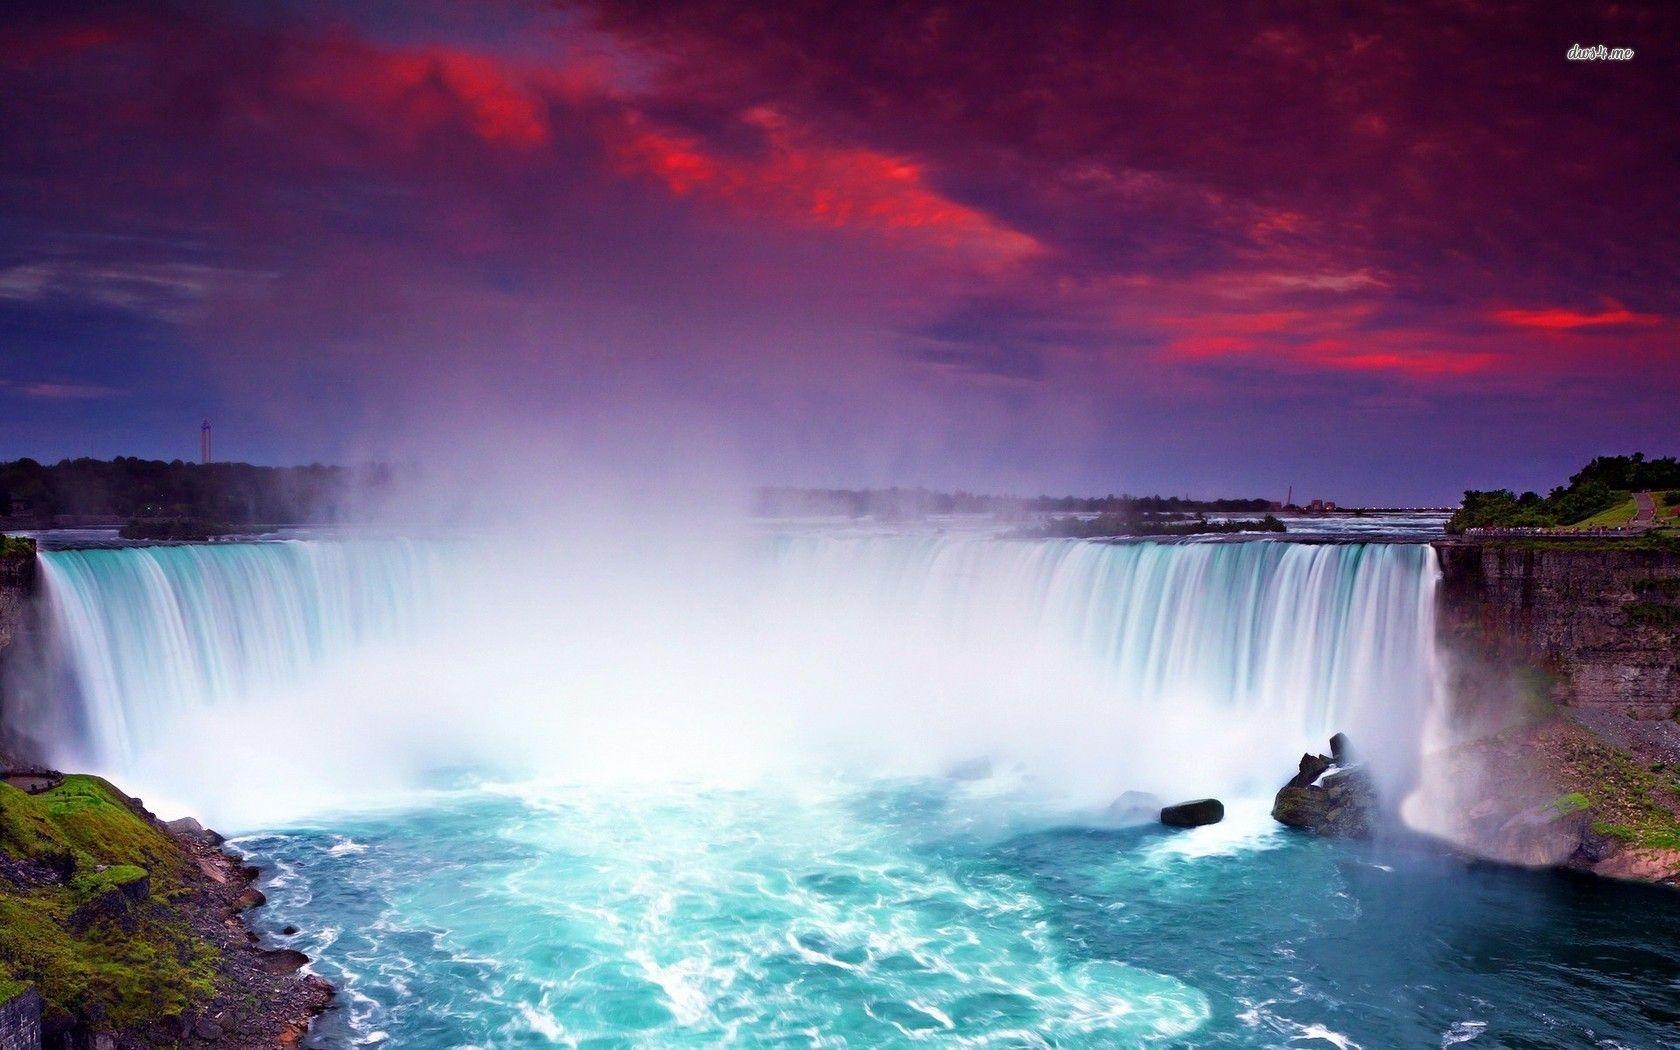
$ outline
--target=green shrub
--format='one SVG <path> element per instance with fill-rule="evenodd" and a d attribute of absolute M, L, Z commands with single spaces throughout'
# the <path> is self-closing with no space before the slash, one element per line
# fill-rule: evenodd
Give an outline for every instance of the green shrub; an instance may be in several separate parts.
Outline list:
<path fill-rule="evenodd" d="M 1650 602 L 1637 601 L 1624 604 L 1623 608 L 1629 626 L 1669 627 L 1680 626 L 1680 607 Z"/>

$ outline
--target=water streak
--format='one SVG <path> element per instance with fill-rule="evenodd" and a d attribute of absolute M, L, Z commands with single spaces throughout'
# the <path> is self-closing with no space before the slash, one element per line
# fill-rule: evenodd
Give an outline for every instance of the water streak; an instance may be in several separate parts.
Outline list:
<path fill-rule="evenodd" d="M 1433 697 L 1434 554 L 1422 544 L 1115 544 L 902 535 L 783 535 L 723 554 L 676 548 L 625 559 L 389 541 L 305 541 L 45 553 L 42 561 L 53 628 L 77 695 L 71 707 L 9 715 L 72 726 L 85 763 L 191 802 L 262 742 L 286 749 L 320 787 L 410 785 L 435 766 L 494 766 L 565 779 L 631 771 L 642 777 L 846 768 L 916 776 L 982 758 L 1090 804 L 1121 790 L 1261 792 L 1273 787 L 1299 750 L 1343 729 L 1367 745 L 1383 776 L 1401 787 L 1415 760 L 1417 728 Z"/>

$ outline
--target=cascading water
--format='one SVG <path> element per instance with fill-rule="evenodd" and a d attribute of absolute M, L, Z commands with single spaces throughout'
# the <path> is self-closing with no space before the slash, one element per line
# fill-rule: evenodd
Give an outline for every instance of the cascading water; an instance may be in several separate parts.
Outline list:
<path fill-rule="evenodd" d="M 54 627 L 80 698 L 73 717 L 86 761 L 171 796 L 193 798 L 195 785 L 179 781 L 181 735 L 216 749 L 256 727 L 298 721 L 327 734 L 342 726 L 359 777 L 406 745 L 377 738 L 420 711 L 449 742 L 427 741 L 424 763 L 469 766 L 490 761 L 565 777 L 583 759 L 593 772 L 679 728 L 665 743 L 689 752 L 701 738 L 718 746 L 718 764 L 738 770 L 749 758 L 720 738 L 744 736 L 758 756 L 913 773 L 985 756 L 1096 799 L 1121 789 L 1268 791 L 1299 750 L 1344 729 L 1366 744 L 1396 786 L 1409 771 L 1418 723 L 1433 694 L 1433 554 L 1425 545 L 1171 544 L 1000 541 L 981 537 L 792 535 L 757 542 L 744 561 L 698 559 L 580 577 L 568 564 L 397 541 L 271 543 L 52 552 L 42 558 Z M 647 762 L 691 774 L 705 770 L 667 753 Z"/>
<path fill-rule="evenodd" d="M 315 668 L 367 645 L 412 636 L 416 618 L 427 604 L 437 554 L 422 544 L 393 542 L 303 542 L 74 550 L 44 553 L 41 562 L 55 640 L 61 645 L 80 698 L 74 720 L 92 761 L 119 769 L 171 730 L 179 713 L 236 703 L 254 693 L 306 678 Z"/>
<path fill-rule="evenodd" d="M 342 994 L 311 1037 L 323 1045 L 899 1046 L 926 1041 L 971 1046 L 1449 1046 L 1487 1038 L 1501 1045 L 1669 1043 L 1680 930 L 1669 912 L 1508 873 L 1475 873 L 1399 848 L 1365 849 L 1283 832 L 1266 816 L 1268 798 L 1302 749 L 1346 729 L 1390 786 L 1406 783 L 1434 688 L 1432 551 L 1419 545 L 1033 543 L 958 536 L 795 535 L 723 545 L 634 534 L 572 544 L 273 543 L 44 554 L 51 627 L 73 693 L 6 713 L 37 739 L 77 740 L 75 754 L 163 808 L 172 799 L 205 813 L 270 874 L 257 918 L 277 941 L 306 951 Z M 1232 803 L 1225 823 L 1186 832 L 1104 826 L 1103 804 L 1125 789 L 1219 794 Z M 1628 911 L 1650 926 L 1629 944 Z"/>

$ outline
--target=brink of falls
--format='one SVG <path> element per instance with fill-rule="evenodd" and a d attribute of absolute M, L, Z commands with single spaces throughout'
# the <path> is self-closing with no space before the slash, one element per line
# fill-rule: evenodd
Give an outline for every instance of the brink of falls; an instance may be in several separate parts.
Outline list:
<path fill-rule="evenodd" d="M 302 541 L 47 552 L 42 561 L 58 670 L 72 685 L 73 702 L 39 699 L 13 718 L 35 737 L 63 741 L 58 759 L 104 770 L 142 788 L 242 815 L 240 792 L 208 786 L 254 756 L 280 753 L 315 784 L 392 790 L 420 783 L 436 769 L 490 766 L 564 778 L 736 777 L 821 768 L 918 775 L 983 757 L 1063 796 L 1092 804 L 1130 787 L 1170 794 L 1269 793 L 1301 752 L 1344 730 L 1365 748 L 1390 788 L 1402 788 L 1415 768 L 1419 727 L 1434 698 L 1434 554 L 1427 546 L 1384 544 L 1030 542 L 922 535 L 850 536 L 792 535 L 758 539 L 742 550 L 659 549 L 593 561 L 506 545 Z"/>

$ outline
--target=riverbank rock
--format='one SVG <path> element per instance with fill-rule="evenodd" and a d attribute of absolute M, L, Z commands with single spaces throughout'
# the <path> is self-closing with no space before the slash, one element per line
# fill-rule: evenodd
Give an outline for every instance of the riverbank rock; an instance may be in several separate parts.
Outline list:
<path fill-rule="evenodd" d="M 1419 827 L 1473 856 L 1528 867 L 1562 867 L 1605 877 L 1680 886 L 1680 784 L 1669 753 L 1652 749 L 1634 727 L 1621 732 L 1608 716 L 1589 727 L 1566 714 L 1457 745 L 1426 757 L 1427 806 Z"/>
<path fill-rule="evenodd" d="M 1224 820 L 1224 807 L 1222 802 L 1216 799 L 1210 798 L 1190 801 L 1163 808 L 1160 812 L 1160 820 L 1163 825 L 1174 827 L 1194 827 L 1214 824 Z"/>
<path fill-rule="evenodd" d="M 299 952 L 264 950 L 239 915 L 260 901 L 255 870 L 213 844 L 213 834 L 193 825 L 164 826 L 137 801 L 98 777 L 71 774 L 39 792 L 0 779 L 0 905 L 5 908 L 5 952 L 0 953 L 0 1005 L 12 1001 L 5 995 L 29 986 L 38 998 L 39 1038 L 24 1045 L 122 1049 L 186 1044 L 195 1031 L 219 1032 L 218 1045 L 245 1047 L 295 1045 L 333 998 L 330 985 L 298 971 L 305 959 Z M 6 1019 L 0 1016 L 0 1050 L 8 1049 Z"/>
<path fill-rule="evenodd" d="M 1348 764 L 1350 751 L 1346 736 L 1339 733 L 1331 740 L 1331 755 L 1303 754 L 1297 772 L 1275 797 L 1272 817 L 1286 826 L 1326 836 L 1357 838 L 1367 838 L 1372 833 L 1378 806 L 1376 787 L 1363 767 Z"/>

